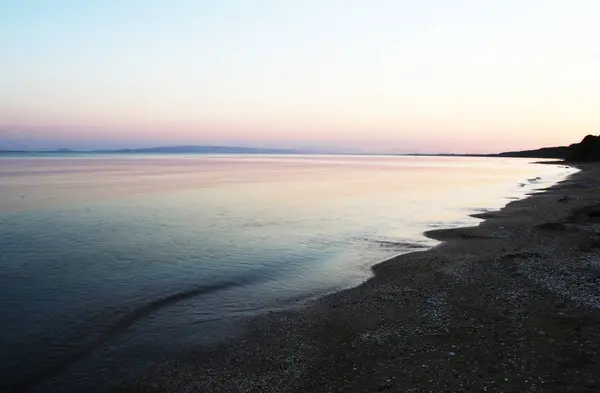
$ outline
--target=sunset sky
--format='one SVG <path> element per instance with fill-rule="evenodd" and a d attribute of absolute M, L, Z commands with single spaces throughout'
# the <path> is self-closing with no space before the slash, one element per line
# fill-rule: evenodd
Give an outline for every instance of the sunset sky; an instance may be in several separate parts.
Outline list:
<path fill-rule="evenodd" d="M 600 134 L 600 2 L 579 0 L 244 0 L 103 0 L 0 0 L 0 147 L 65 147 L 78 148 L 133 147 L 181 144 L 214 144 L 361 152 L 493 152 L 573 143 L 589 133 Z"/>

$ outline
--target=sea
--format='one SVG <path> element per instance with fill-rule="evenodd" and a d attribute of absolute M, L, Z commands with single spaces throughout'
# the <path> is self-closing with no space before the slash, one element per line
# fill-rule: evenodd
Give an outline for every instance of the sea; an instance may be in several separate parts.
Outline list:
<path fill-rule="evenodd" d="M 426 230 L 474 225 L 481 221 L 469 215 L 495 209 L 556 183 L 575 171 L 565 166 L 534 163 L 524 158 L 307 155 L 234 155 L 56 154 L 16 154 L 0 157 L 0 391 L 58 392 L 63 391 L 98 391 L 109 382 L 124 381 L 196 348 L 213 345 L 243 331 L 246 318 L 265 312 L 301 306 L 322 295 L 355 286 L 370 278 L 372 265 L 406 252 L 423 251 L 438 244 L 422 235 Z"/>

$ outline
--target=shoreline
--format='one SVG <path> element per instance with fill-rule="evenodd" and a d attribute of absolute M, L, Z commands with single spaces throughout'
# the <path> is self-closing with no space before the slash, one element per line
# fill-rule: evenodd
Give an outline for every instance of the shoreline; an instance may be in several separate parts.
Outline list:
<path fill-rule="evenodd" d="M 427 231 L 423 235 L 442 242 L 430 249 L 403 254 L 372 266 L 373 276 L 359 286 L 326 295 L 298 309 L 276 311 L 250 318 L 242 335 L 214 346 L 194 349 L 181 358 L 158 366 L 145 376 L 129 383 L 111 387 L 123 392 L 238 391 L 274 392 L 409 391 L 597 391 L 600 387 L 600 333 L 594 328 L 600 324 L 600 202 L 600 164 L 578 165 L 581 171 L 548 188 L 508 204 L 500 210 L 471 215 L 484 220 L 476 226 Z"/>

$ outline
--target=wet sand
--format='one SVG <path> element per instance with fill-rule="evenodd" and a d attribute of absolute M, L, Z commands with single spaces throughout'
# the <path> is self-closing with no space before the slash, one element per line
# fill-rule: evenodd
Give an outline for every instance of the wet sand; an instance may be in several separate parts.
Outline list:
<path fill-rule="evenodd" d="M 490 392 L 600 392 L 600 165 L 583 165 L 582 170 L 556 186 L 523 200 L 511 202 L 503 210 L 477 215 L 486 220 L 476 227 L 431 231 L 426 235 L 444 242 L 431 250 L 402 255 L 373 267 L 375 276 L 358 287 L 327 296 L 296 310 L 264 314 L 248 321 L 246 334 L 215 346 L 193 349 L 186 358 L 160 365 L 145 377 L 119 387 L 117 391 L 170 392 L 430 392 L 463 391 Z"/>

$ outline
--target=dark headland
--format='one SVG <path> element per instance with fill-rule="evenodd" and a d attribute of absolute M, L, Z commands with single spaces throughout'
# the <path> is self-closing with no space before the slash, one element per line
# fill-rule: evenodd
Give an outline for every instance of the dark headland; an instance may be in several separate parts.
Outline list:
<path fill-rule="evenodd" d="M 568 146 L 548 147 L 532 150 L 508 152 L 497 154 L 501 157 L 515 157 L 538 158 L 547 158 L 562 159 L 573 162 L 577 162 L 596 161 L 600 160 L 600 136 L 588 135 L 580 142 L 572 144 Z"/>
<path fill-rule="evenodd" d="M 531 150 L 514 151 L 488 154 L 470 154 L 450 153 L 428 154 L 409 154 L 416 156 L 455 156 L 478 157 L 502 157 L 525 158 L 543 158 L 565 160 L 574 162 L 593 161 L 600 159 L 600 136 L 587 135 L 581 142 L 572 144 L 568 146 L 545 147 L 537 149 Z"/>

